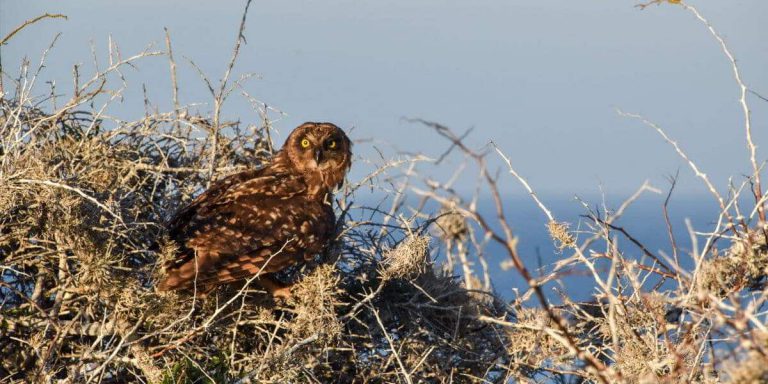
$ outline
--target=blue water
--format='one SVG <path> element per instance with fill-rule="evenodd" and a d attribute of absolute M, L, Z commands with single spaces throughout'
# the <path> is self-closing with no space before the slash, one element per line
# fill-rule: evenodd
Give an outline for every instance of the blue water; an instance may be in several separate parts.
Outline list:
<path fill-rule="evenodd" d="M 526 266 L 534 275 L 551 270 L 556 262 L 573 254 L 571 250 L 559 251 L 554 247 L 546 228 L 547 218 L 528 195 L 516 195 L 503 198 L 508 223 L 518 238 L 518 252 Z M 624 214 L 612 224 L 623 228 L 651 252 L 659 256 L 663 253 L 671 257 L 673 250 L 663 212 L 663 205 L 666 195 L 646 193 L 625 210 Z M 685 220 L 689 220 L 694 230 L 702 232 L 710 232 L 715 229 L 719 207 L 715 199 L 710 196 L 673 195 L 668 206 L 670 220 L 675 238 L 680 265 L 689 270 L 693 264 L 690 254 L 692 240 Z M 494 290 L 502 297 L 509 300 L 516 298 L 516 291 L 525 292 L 528 286 L 516 269 L 502 269 L 500 264 L 510 259 L 502 245 L 490 242 L 484 250 Z M 590 230 L 587 225 L 592 220 L 582 217 L 589 213 L 582 203 L 571 196 L 540 196 L 558 221 L 568 222 L 580 241 L 590 237 L 590 233 L 577 233 Z M 558 291 L 565 293 L 573 300 L 589 300 L 597 292 L 594 281 L 585 268 L 576 268 L 557 282 L 545 285 L 543 289 L 552 302 L 560 302 Z M 619 248 L 626 260 L 638 260 L 649 266 L 653 263 L 639 248 L 618 232 L 613 232 Z M 605 210 L 616 211 L 626 196 L 605 201 L 599 196 L 579 197 L 589 205 L 592 212 L 599 212 L 604 219 Z M 490 222 L 494 222 L 496 209 L 491 198 L 479 200 L 478 209 Z M 671 281 L 659 287 L 654 287 L 658 279 L 650 278 L 643 289 L 674 289 Z M 607 278 L 610 261 L 604 258 L 597 262 L 603 279 Z M 606 252 L 606 243 L 597 241 L 589 249 L 599 252 Z M 441 263 L 444 250 L 437 248 L 437 261 Z M 423 210 L 434 213 L 436 207 L 428 205 Z M 455 272 L 458 277 L 462 274 L 458 267 Z M 728 243 L 720 243 L 719 247 L 726 247 Z M 705 242 L 699 239 L 699 248 Z M 482 270 L 477 263 L 476 272 Z M 415 198 L 410 204 L 416 204 Z M 750 206 L 746 200 L 744 206 Z"/>
<path fill-rule="evenodd" d="M 508 220 L 519 239 L 518 252 L 529 270 L 534 271 L 541 267 L 545 271 L 549 271 L 556 262 L 572 255 L 572 251 L 566 250 L 562 252 L 556 250 L 545 227 L 547 219 L 529 197 L 513 197 L 505 200 L 508 213 Z M 661 257 L 661 253 L 672 256 L 673 250 L 663 212 L 664 196 L 646 194 L 627 208 L 622 216 L 612 224 L 624 229 L 651 252 Z M 681 265 L 686 269 L 694 265 L 690 256 L 691 240 L 686 222 L 687 218 L 695 230 L 708 233 L 714 229 L 719 209 L 715 200 L 706 196 L 685 196 L 677 197 L 673 195 L 669 207 L 669 215 Z M 581 202 L 569 197 L 556 197 L 546 199 L 545 203 L 558 221 L 569 222 L 581 241 L 591 236 L 589 229 L 590 219 L 583 217 L 589 213 Z M 552 300 L 559 301 L 555 286 L 574 300 L 589 300 L 596 290 L 593 278 L 580 275 L 589 273 L 584 267 L 573 271 L 574 275 L 561 279 L 562 285 L 551 283 L 545 286 L 545 291 Z M 516 270 L 504 271 L 500 268 L 491 268 L 491 278 L 495 289 L 501 296 L 510 299 L 514 297 L 514 288 L 524 292 L 528 286 Z M 642 250 L 619 232 L 612 233 L 626 260 L 637 260 L 651 266 L 653 261 L 643 255 Z M 617 211 L 622 201 L 618 199 L 606 202 L 604 207 L 601 197 L 584 197 L 592 212 L 599 212 L 604 219 L 606 206 L 609 211 Z M 489 246 L 487 253 L 490 266 L 497 266 L 508 257 L 500 246 L 494 244 Z M 604 271 L 601 275 L 604 280 L 608 276 L 609 260 L 603 259 L 595 264 Z M 608 252 L 605 242 L 599 240 L 589 248 L 597 252 Z M 651 290 L 657 280 L 649 279 L 646 288 Z M 480 210 L 494 212 L 493 208 L 483 204 Z M 668 284 L 661 289 L 674 288 Z"/>

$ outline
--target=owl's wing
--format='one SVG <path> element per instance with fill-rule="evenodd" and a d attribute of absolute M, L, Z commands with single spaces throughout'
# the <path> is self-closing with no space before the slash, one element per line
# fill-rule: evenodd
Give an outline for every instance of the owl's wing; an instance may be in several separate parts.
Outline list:
<path fill-rule="evenodd" d="M 260 174 L 257 170 L 244 174 L 233 175 L 218 182 L 179 213 L 169 224 L 169 233 L 181 248 L 177 258 L 166 265 L 167 278 L 159 285 L 159 289 L 172 289 L 189 287 L 193 280 L 200 284 L 219 284 L 240 279 L 254 274 L 275 272 L 285 268 L 310 253 L 319 252 L 332 234 L 334 221 L 332 209 L 324 204 L 310 201 L 304 197 L 305 184 L 295 176 L 276 174 Z"/>
<path fill-rule="evenodd" d="M 179 210 L 166 225 L 166 226 L 171 237 L 177 240 L 181 238 L 188 232 L 200 224 L 202 218 L 206 216 L 215 207 L 221 204 L 225 204 L 228 199 L 233 187 L 241 184 L 250 180 L 256 181 L 257 184 L 266 184 L 269 180 L 267 175 L 263 175 L 264 171 L 260 169 L 254 170 L 246 171 L 231 175 L 215 182 L 211 187 L 196 198 L 188 205 Z M 197 215 L 202 217 L 196 219 Z"/>

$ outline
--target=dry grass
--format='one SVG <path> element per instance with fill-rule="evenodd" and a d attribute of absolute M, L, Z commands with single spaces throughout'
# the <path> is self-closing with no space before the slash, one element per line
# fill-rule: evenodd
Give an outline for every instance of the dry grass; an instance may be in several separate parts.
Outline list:
<path fill-rule="evenodd" d="M 767 381 L 765 290 L 768 254 L 761 190 L 744 188 L 751 183 L 759 184 L 756 162 L 751 176 L 724 197 L 665 130 L 641 116 L 632 115 L 660 133 L 688 163 L 722 208 L 715 228 L 703 233 L 690 230 L 696 241 L 692 250 L 682 250 L 668 227 L 673 257 L 649 250 L 616 222 L 641 193 L 655 190 L 646 184 L 615 211 L 589 212 L 576 234 L 569 224 L 558 220 L 498 147 L 473 149 L 446 126 L 421 120 L 452 149 L 481 171 L 479 188 L 497 204 L 495 213 L 477 211 L 477 195 L 467 202 L 450 185 L 421 176 L 415 165 L 422 157 L 387 161 L 362 180 L 349 182 L 338 195 L 339 233 L 329 253 L 284 274 L 296 283 L 291 301 L 279 305 L 251 284 L 224 286 L 202 301 L 182 292 L 158 293 L 152 287 L 162 273 L 159 266 L 175 252 L 162 223 L 216 178 L 265 163 L 273 151 L 270 114 L 263 104 L 263 121 L 251 126 L 220 118 L 221 106 L 247 76 L 228 84 L 232 63 L 219 86 L 210 86 L 213 110 L 198 116 L 173 98 L 174 110 L 162 112 L 148 105 L 146 114 L 128 122 L 111 118 L 103 112 L 125 89 L 121 71 L 153 56 L 166 57 L 175 69 L 169 36 L 165 52 L 141 52 L 125 59 L 114 50 L 110 66 L 90 77 L 76 78 L 77 90 L 68 100 L 35 87 L 39 69 L 23 63 L 16 81 L 6 73 L 0 103 L 0 382 L 87 383 L 293 383 L 316 382 L 369 383 L 504 383 L 508 382 L 615 383 L 750 383 Z M 534 271 L 529 255 L 520 255 L 497 184 L 510 181 L 496 177 L 488 163 L 498 157 L 550 219 L 547 228 L 562 260 Z M 493 292 L 488 242 L 497 243 L 511 266 L 527 283 L 507 302 Z M 563 291 L 558 298 L 548 293 L 560 286 L 563 275 L 585 272 L 596 293 L 591 302 L 575 302 Z M 363 207 L 354 202 L 363 186 L 390 194 L 389 206 Z M 755 206 L 739 206 L 739 195 L 753 193 Z M 756 156 L 747 122 L 750 159 Z M 696 10 L 688 8 L 719 38 Z M 419 200 L 411 207 L 404 196 Z"/>

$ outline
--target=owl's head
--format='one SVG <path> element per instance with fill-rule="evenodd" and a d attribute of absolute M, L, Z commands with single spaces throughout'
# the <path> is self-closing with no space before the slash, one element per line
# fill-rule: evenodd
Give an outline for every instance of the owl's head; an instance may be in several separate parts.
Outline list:
<path fill-rule="evenodd" d="M 340 185 L 351 165 L 351 142 L 343 130 L 331 123 L 307 122 L 294 129 L 288 137 L 282 149 L 288 157 L 294 168 L 302 172 L 320 175 L 325 185 L 330 189 Z"/>

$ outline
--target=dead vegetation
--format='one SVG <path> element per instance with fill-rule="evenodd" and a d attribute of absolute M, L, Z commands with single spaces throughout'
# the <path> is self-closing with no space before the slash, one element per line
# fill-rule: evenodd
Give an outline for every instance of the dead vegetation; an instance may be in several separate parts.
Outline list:
<path fill-rule="evenodd" d="M 481 172 L 480 189 L 495 202 L 495 212 L 479 212 L 476 202 L 483 195 L 458 196 L 451 184 L 421 177 L 414 166 L 424 157 L 388 161 L 361 181 L 351 180 L 337 196 L 338 236 L 330 251 L 285 277 L 296 280 L 291 301 L 278 305 L 252 284 L 224 286 L 203 301 L 184 293 L 154 291 L 161 262 L 175 251 L 165 238 L 163 222 L 216 178 L 264 163 L 272 153 L 270 109 L 255 102 L 264 119 L 253 126 L 220 118 L 221 105 L 249 76 L 228 83 L 237 49 L 219 87 L 210 86 L 213 111 L 199 114 L 174 100 L 174 109 L 163 113 L 151 107 L 134 121 L 117 120 L 104 113 L 126 87 L 121 72 L 155 56 L 165 56 L 175 69 L 169 37 L 165 52 L 144 51 L 123 60 L 115 48 L 109 52 L 110 66 L 75 82 L 77 88 L 66 101 L 53 91 L 46 95 L 34 84 L 42 68 L 23 63 L 17 78 L 5 73 L 0 106 L 0 382 L 83 383 L 327 383 L 504 383 L 508 382 L 615 383 L 767 383 L 765 285 L 768 251 L 758 166 L 742 185 L 722 196 L 690 158 L 656 124 L 633 114 L 668 140 L 710 190 L 723 209 L 715 227 L 705 233 L 690 231 L 701 242 L 690 251 L 681 250 L 668 227 L 674 257 L 654 253 L 616 222 L 639 195 L 653 189 L 645 184 L 619 208 L 598 213 L 589 210 L 577 233 L 568 224 L 558 220 L 498 147 L 469 148 L 460 135 L 437 123 L 419 120 L 445 139 L 450 152 L 462 155 Z M 534 271 L 526 254 L 521 256 L 497 183 L 511 180 L 494 176 L 488 161 L 499 159 L 549 218 L 548 229 L 562 261 Z M 486 252 L 490 241 L 499 245 L 510 266 L 527 281 L 514 298 L 505 301 L 493 292 Z M 592 302 L 573 302 L 564 291 L 557 297 L 548 294 L 563 275 L 585 270 L 597 292 Z M 392 196 L 385 205 L 361 206 L 355 202 L 362 187 L 383 190 Z M 753 207 L 740 207 L 739 195 L 752 192 L 756 200 Z M 747 145 L 753 151 L 747 103 Z M 737 64 L 723 43 L 740 84 Z M 406 205 L 404 195 L 419 199 L 415 206 Z M 688 8 L 709 27 L 696 9 Z M 243 36 L 245 14 L 238 35 Z"/>

